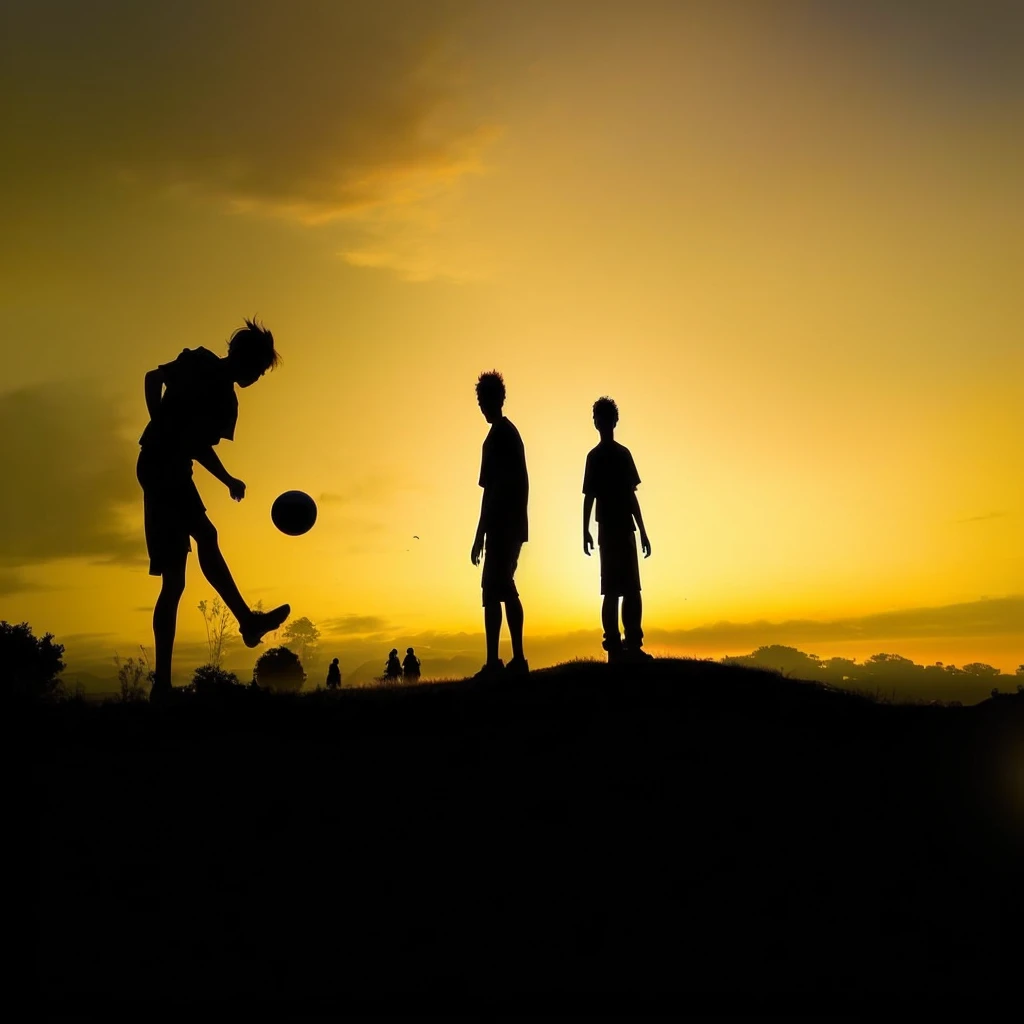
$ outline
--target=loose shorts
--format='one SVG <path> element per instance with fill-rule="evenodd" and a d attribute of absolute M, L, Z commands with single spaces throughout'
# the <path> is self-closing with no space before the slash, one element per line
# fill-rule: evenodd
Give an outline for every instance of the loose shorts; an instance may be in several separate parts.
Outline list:
<path fill-rule="evenodd" d="M 598 544 L 600 557 L 601 585 L 601 595 L 619 596 L 639 592 L 641 588 L 638 557 L 635 533 L 632 529 L 601 530 L 599 526 Z"/>
<path fill-rule="evenodd" d="M 150 564 L 149 573 L 155 576 L 162 576 L 167 567 L 176 563 L 191 551 L 191 536 L 196 532 L 205 516 L 206 510 L 193 479 L 191 458 L 142 447 L 137 464 L 137 478 L 143 490 L 145 535 Z"/>
<path fill-rule="evenodd" d="M 486 540 L 485 554 L 481 580 L 483 605 L 515 599 L 519 597 L 514 578 L 523 541 L 514 541 L 505 538 L 488 536 Z"/>

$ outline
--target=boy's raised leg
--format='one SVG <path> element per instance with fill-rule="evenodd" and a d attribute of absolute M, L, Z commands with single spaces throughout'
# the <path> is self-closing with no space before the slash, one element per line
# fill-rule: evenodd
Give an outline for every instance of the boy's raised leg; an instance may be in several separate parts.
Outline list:
<path fill-rule="evenodd" d="M 241 596 L 219 547 L 217 532 L 212 523 L 208 521 L 194 533 L 200 566 L 206 578 L 235 617 L 246 646 L 256 647 L 264 634 L 280 627 L 290 614 L 290 606 L 286 604 L 266 612 L 253 612 Z"/>

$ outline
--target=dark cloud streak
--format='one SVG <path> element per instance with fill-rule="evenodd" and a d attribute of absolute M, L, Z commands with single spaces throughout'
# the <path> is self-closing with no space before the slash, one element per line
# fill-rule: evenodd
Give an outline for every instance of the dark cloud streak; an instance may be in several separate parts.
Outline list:
<path fill-rule="evenodd" d="M 455 109 L 462 65 L 452 52 L 452 24 L 463 4 L 413 2 L 280 3 L 268 0 L 142 4 L 122 1 L 9 4 L 0 33 L 0 104 L 9 141 L 25 185 L 39 172 L 77 179 L 89 165 L 149 183 L 225 200 L 237 208 L 276 213 L 314 222 L 414 200 L 425 190 L 474 169 L 490 128 L 460 119 Z"/>
<path fill-rule="evenodd" d="M 874 640 L 885 641 L 979 637 L 1020 634 L 1024 638 L 1024 595 L 927 608 L 916 608 L 827 621 L 790 620 L 774 623 L 765 620 L 739 623 L 722 621 L 690 629 L 670 630 L 648 630 L 648 643 L 707 648 L 735 646 L 747 648 L 768 643 L 819 643 Z"/>
<path fill-rule="evenodd" d="M 133 472 L 137 448 L 124 434 L 122 420 L 105 397 L 89 389 L 86 385 L 54 384 L 0 394 L 0 478 L 5 496 L 0 505 L 0 567 L 18 568 L 66 557 L 85 557 L 98 561 L 135 565 L 145 553 L 141 531 L 126 530 L 120 522 L 124 506 L 134 503 L 141 509 L 141 493 Z"/>

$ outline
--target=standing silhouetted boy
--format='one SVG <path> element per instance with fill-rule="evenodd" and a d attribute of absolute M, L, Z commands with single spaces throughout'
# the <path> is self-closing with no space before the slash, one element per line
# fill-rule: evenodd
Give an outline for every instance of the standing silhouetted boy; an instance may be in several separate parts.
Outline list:
<path fill-rule="evenodd" d="M 247 486 L 227 472 L 213 448 L 223 439 L 233 440 L 238 408 L 235 384 L 247 389 L 280 361 L 270 332 L 254 321 L 249 320 L 229 338 L 228 355 L 222 358 L 204 348 L 184 349 L 176 359 L 145 374 L 145 400 L 151 418 L 140 439 L 137 476 L 144 493 L 145 534 L 150 561 L 150 574 L 162 577 L 162 587 L 154 608 L 155 668 L 152 697 L 158 698 L 170 691 L 172 655 L 178 604 L 185 586 L 186 560 L 194 537 L 202 571 L 238 623 L 243 640 L 248 647 L 256 647 L 264 634 L 279 628 L 291 611 L 286 603 L 268 612 L 253 611 L 243 600 L 220 551 L 216 529 L 208 517 L 193 478 L 193 460 L 199 463 L 228 488 L 231 497 L 240 502 Z"/>
<path fill-rule="evenodd" d="M 601 574 L 603 641 L 610 662 L 622 660 L 649 660 L 651 656 L 642 650 L 642 606 L 639 567 L 634 533 L 638 525 L 645 558 L 650 556 L 651 548 L 635 491 L 640 481 L 630 450 L 614 440 L 614 430 L 618 420 L 618 408 L 612 399 L 602 396 L 593 405 L 593 420 L 601 438 L 600 443 L 588 453 L 584 477 L 583 544 L 585 554 L 589 556 L 594 545 L 589 528 L 591 512 L 596 501 Z M 622 621 L 625 637 L 625 644 L 619 634 L 619 597 L 622 597 Z"/>
<path fill-rule="evenodd" d="M 490 676 L 506 671 L 521 674 L 530 671 L 523 652 L 523 608 L 513 580 L 522 546 L 528 539 L 527 509 L 529 485 L 523 442 L 516 427 L 502 413 L 506 392 L 502 374 L 492 371 L 480 375 L 476 387 L 478 405 L 491 428 L 483 444 L 479 484 L 484 490 L 479 521 L 471 554 L 473 564 L 478 565 L 486 547 L 481 582 L 488 658 L 480 674 Z M 504 602 L 513 655 L 507 667 L 497 658 Z"/>

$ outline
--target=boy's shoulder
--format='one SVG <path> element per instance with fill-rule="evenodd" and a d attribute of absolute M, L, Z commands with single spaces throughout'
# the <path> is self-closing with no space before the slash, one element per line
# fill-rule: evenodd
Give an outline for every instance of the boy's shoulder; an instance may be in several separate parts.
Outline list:
<path fill-rule="evenodd" d="M 601 441 L 588 452 L 587 458 L 612 457 L 618 457 L 631 456 L 629 449 L 613 439 L 609 441 Z"/>
<path fill-rule="evenodd" d="M 522 440 L 517 428 L 506 416 L 493 422 L 484 443 L 501 448 L 505 448 L 511 445 L 516 446 L 522 445 Z"/>
<path fill-rule="evenodd" d="M 173 360 L 160 366 L 166 373 L 172 376 L 197 376 L 215 373 L 220 370 L 221 360 L 216 354 L 201 346 L 193 349 L 184 348 L 178 356 Z"/>
<path fill-rule="evenodd" d="M 500 425 L 500 429 L 511 438 L 517 439 L 521 439 L 520 433 L 514 423 L 507 417 L 503 416 L 496 425 Z"/>

